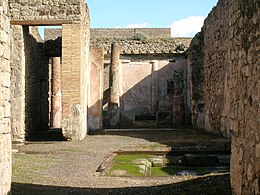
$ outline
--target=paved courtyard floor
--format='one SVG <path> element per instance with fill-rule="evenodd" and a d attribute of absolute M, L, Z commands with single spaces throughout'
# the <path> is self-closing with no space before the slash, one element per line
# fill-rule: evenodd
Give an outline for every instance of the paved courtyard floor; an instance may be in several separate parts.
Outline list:
<path fill-rule="evenodd" d="M 39 194 L 113 194 L 191 194 L 195 195 L 200 194 L 231 194 L 229 174 L 224 174 L 208 175 L 201 177 L 188 175 L 179 177 L 175 176 L 161 177 L 111 177 L 101 176 L 96 171 L 100 164 L 114 151 L 144 151 L 187 150 L 230 150 L 230 141 L 220 136 L 210 134 L 187 129 L 182 129 L 178 130 L 155 130 L 151 131 L 145 130 L 141 131 L 135 130 L 113 131 L 105 131 L 88 135 L 84 140 L 79 142 L 65 141 L 36 141 L 26 142 L 25 145 L 13 145 L 13 161 L 12 194 L 20 194 L 24 195 Z"/>

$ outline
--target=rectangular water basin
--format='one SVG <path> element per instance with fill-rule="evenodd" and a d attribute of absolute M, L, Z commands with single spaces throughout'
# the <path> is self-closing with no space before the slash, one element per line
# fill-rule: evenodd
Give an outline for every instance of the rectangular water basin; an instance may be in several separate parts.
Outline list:
<path fill-rule="evenodd" d="M 189 151 L 180 151 L 176 152 L 136 152 L 120 152 L 114 153 L 101 165 L 97 171 L 102 172 L 103 175 L 110 176 L 128 176 L 132 177 L 149 176 L 166 176 L 197 175 L 202 175 L 216 173 L 228 173 L 230 168 L 230 154 L 226 152 L 220 151 Z"/>

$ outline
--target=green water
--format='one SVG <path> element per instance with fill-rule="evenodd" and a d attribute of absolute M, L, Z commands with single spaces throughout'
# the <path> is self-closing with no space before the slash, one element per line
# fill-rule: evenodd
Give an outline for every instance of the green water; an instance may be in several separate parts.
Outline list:
<path fill-rule="evenodd" d="M 197 167 L 183 166 L 175 164 L 176 165 L 172 164 L 169 166 L 164 165 L 160 166 L 152 167 L 149 168 L 145 171 L 141 169 L 140 168 L 140 164 L 136 164 L 135 161 L 138 160 L 146 159 L 148 162 L 150 158 L 152 158 L 156 156 L 148 155 L 117 155 L 114 160 L 113 164 L 109 170 L 106 175 L 109 176 L 138 176 L 136 177 L 143 176 L 163 176 L 184 175 L 203 175 L 212 173 L 217 172 L 229 172 L 229 168 L 228 166 L 208 167 Z M 163 157 L 165 162 L 170 162 L 165 158 L 167 157 Z"/>

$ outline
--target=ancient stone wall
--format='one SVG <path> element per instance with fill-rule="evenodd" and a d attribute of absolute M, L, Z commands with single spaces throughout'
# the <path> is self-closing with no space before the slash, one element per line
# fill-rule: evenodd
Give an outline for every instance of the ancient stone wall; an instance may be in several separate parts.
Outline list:
<path fill-rule="evenodd" d="M 11 78 L 11 114 L 12 112 L 11 122 L 12 136 L 13 142 L 23 142 L 25 138 L 25 54 L 24 41 L 23 30 L 22 26 L 11 26 L 11 51 L 12 55 L 10 60 L 11 70 L 12 71 Z"/>
<path fill-rule="evenodd" d="M 11 72 L 9 59 L 10 61 L 10 26 L 9 17 L 8 2 L 5 0 L 0 0 L 0 75 L 1 73 L 0 80 L 0 194 L 6 195 L 10 192 L 11 186 L 11 163 L 11 138 L 10 117 L 11 116 L 10 109 L 10 78 Z"/>
<path fill-rule="evenodd" d="M 44 31 L 44 41 L 52 40 L 56 40 L 57 38 L 62 36 L 62 29 L 60 28 L 53 28 L 55 29 L 51 28 L 45 28 Z"/>
<path fill-rule="evenodd" d="M 79 140 L 85 137 L 87 130 L 87 98 L 88 72 L 88 68 L 89 60 L 88 56 L 89 50 L 89 15 L 85 0 L 76 0 L 72 1 L 68 0 L 38 1 L 17 1 L 11 0 L 9 3 L 11 14 L 11 19 L 10 21 L 12 25 L 23 25 L 23 33 L 25 69 L 25 89 L 26 93 L 25 98 L 25 119 L 26 129 L 31 129 L 44 130 L 48 119 L 48 80 L 48 60 L 44 57 L 43 44 L 37 44 L 39 37 L 34 35 L 35 29 L 27 26 L 48 25 L 63 25 L 62 34 L 64 35 L 62 41 L 62 62 L 63 66 L 62 71 L 62 90 L 63 96 L 62 100 L 63 110 L 63 119 L 62 124 L 64 136 L 70 139 Z M 46 53 L 46 47 L 44 52 L 49 56 L 54 56 L 56 51 L 52 53 Z M 45 65 L 38 66 L 43 60 Z M 61 51 L 58 47 L 57 52 Z"/>
<path fill-rule="evenodd" d="M 85 1 L 83 0 L 43 0 L 36 1 L 26 0 L 22 1 L 10 0 L 9 2 L 11 15 L 11 19 L 14 21 L 19 21 L 23 20 L 27 21 L 30 20 L 35 22 L 39 21 L 56 20 L 61 20 L 82 21 L 83 19 L 83 14 L 85 10 Z"/>
<path fill-rule="evenodd" d="M 229 49 L 229 57 L 230 63 L 229 65 L 228 86 L 230 90 L 229 96 L 230 108 L 230 126 L 232 137 L 232 152 L 231 169 L 232 187 L 234 194 L 259 194 L 260 190 L 260 107 L 260 52 L 260 33 L 259 29 L 260 19 L 260 4 L 259 0 L 231 0 L 229 6 L 229 36 L 230 40 Z"/>
<path fill-rule="evenodd" d="M 228 62 L 229 64 L 228 55 L 228 45 L 229 47 L 228 38 L 229 33 L 228 22 L 228 1 L 224 0 L 220 0 L 217 5 L 212 11 L 206 19 L 205 24 L 203 28 L 204 40 L 204 75 L 205 79 L 204 92 L 204 98 L 205 106 L 204 104 L 205 118 L 205 129 L 211 132 L 215 132 L 220 131 L 224 135 L 228 136 L 229 134 L 228 115 L 227 110 L 225 110 L 226 104 L 228 104 L 227 95 L 227 82 L 224 82 L 227 76 Z"/>
<path fill-rule="evenodd" d="M 117 42 L 120 46 L 122 48 L 121 51 L 122 54 L 143 54 L 164 53 L 173 53 L 182 52 L 186 50 L 189 46 L 189 41 L 187 41 L 192 39 L 187 39 L 185 42 L 186 45 L 180 41 L 173 38 L 165 39 L 153 39 L 139 40 L 135 40 L 117 39 L 113 38 L 111 39 L 91 39 L 91 44 L 99 46 L 104 48 L 106 53 L 111 53 L 111 45 L 113 42 Z"/>
<path fill-rule="evenodd" d="M 259 105 L 259 45 L 259 0 L 246 1 L 242 0 L 220 0 L 216 6 L 205 21 L 202 31 L 192 42 L 189 53 L 189 66 L 192 112 L 194 126 L 215 133 L 219 133 L 232 138 L 231 180 L 234 194 L 258 194 L 260 190 L 260 170 L 259 168 L 260 158 Z"/>
<path fill-rule="evenodd" d="M 32 27 L 24 26 L 23 28 L 25 59 L 25 114 L 26 112 L 25 119 L 26 131 L 29 131 L 26 133 L 31 133 L 39 131 L 48 129 L 48 104 L 49 106 L 48 99 L 48 58 L 44 56 L 43 43 L 39 43 L 37 39 L 37 35 Z"/>
<path fill-rule="evenodd" d="M 112 28 L 114 29 L 107 28 L 109 29 L 101 28 L 95 28 L 90 30 L 92 40 L 93 39 L 113 38 L 122 39 L 132 39 L 136 36 L 134 35 L 140 33 L 148 36 L 145 38 L 171 38 L 171 35 L 170 28 L 147 28 L 127 29 L 123 29 L 125 28 L 117 29 Z M 54 41 L 57 37 L 61 36 L 61 29 L 48 29 L 48 28 L 44 30 L 44 39 L 47 40 L 53 39 Z"/>
<path fill-rule="evenodd" d="M 94 36 L 93 30 L 99 34 L 105 33 L 100 29 L 91 29 L 93 37 L 91 37 L 91 45 L 96 46 L 103 47 L 106 53 L 111 53 L 111 44 L 116 41 L 121 47 L 121 54 L 147 54 L 159 53 L 157 54 L 164 53 L 172 53 L 181 52 L 185 50 L 190 46 L 191 38 L 160 38 L 165 35 L 160 35 L 156 29 L 148 29 L 145 31 L 149 31 L 151 34 L 155 30 L 155 33 L 158 33 L 158 37 L 153 38 L 151 39 L 147 37 L 143 40 L 139 40 L 133 37 L 127 38 L 117 38 L 117 34 L 108 34 L 109 38 L 104 37 Z M 45 42 L 50 42 L 56 40 L 61 37 L 61 29 L 57 29 L 49 28 L 51 29 L 46 28 L 44 32 L 44 38 Z M 124 29 L 121 30 L 124 31 Z"/>
<path fill-rule="evenodd" d="M 169 28 L 117 28 L 93 28 L 95 29 L 91 29 L 91 38 L 95 39 L 102 38 L 114 38 L 127 39 L 131 39 L 138 35 L 139 34 L 146 36 L 148 38 L 170 38 L 171 36 L 171 29 Z"/>
<path fill-rule="evenodd" d="M 48 60 L 44 55 L 43 48 L 43 44 L 38 33 L 38 29 L 34 27 L 23 27 L 18 25 L 11 27 L 12 36 L 11 41 L 11 50 L 12 54 L 11 59 L 11 68 L 12 72 L 11 79 L 11 112 L 12 114 L 11 121 L 13 141 L 23 141 L 27 135 L 36 131 L 45 130 L 48 128 L 48 85 L 47 81 L 48 77 Z"/>
<path fill-rule="evenodd" d="M 200 129 L 205 129 L 208 131 L 215 133 L 221 133 L 224 135 L 229 136 L 229 131 L 227 107 L 227 83 L 226 81 L 228 65 L 228 30 L 228 2 L 225 0 L 220 0 L 217 5 L 208 16 L 202 29 L 202 32 L 196 35 L 192 42 L 189 52 L 191 89 L 192 101 L 191 103 L 193 112 L 192 113 L 192 119 L 194 127 Z"/>
<path fill-rule="evenodd" d="M 204 40 L 203 32 L 199 32 L 193 39 L 191 43 L 191 45 L 188 51 L 189 55 L 188 60 L 188 78 L 190 98 L 191 114 L 191 118 L 192 124 L 195 129 L 204 129 L 204 75 Z"/>

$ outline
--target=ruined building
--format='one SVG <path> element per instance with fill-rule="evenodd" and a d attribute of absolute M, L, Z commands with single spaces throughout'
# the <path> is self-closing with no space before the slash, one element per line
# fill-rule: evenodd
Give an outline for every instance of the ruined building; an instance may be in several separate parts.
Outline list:
<path fill-rule="evenodd" d="M 259 67 L 259 0 L 219 0 L 217 5 L 208 16 L 200 33 L 195 36 L 188 49 L 180 45 L 174 45 L 173 49 L 160 49 L 140 48 L 148 44 L 163 45 L 162 42 L 148 42 L 142 35 L 153 36 L 147 32 L 128 31 L 129 36 L 136 35 L 136 39 L 129 42 L 117 42 L 110 47 L 111 40 L 107 46 L 94 41 L 92 48 L 90 42 L 89 15 L 85 0 L 16 1 L 12 0 L 0 0 L 0 141 L 0 194 L 9 194 L 11 183 L 11 142 L 23 142 L 28 136 L 46 131 L 50 127 L 62 129 L 63 136 L 76 141 L 84 139 L 89 130 L 101 130 L 105 127 L 109 128 L 164 127 L 170 128 L 192 123 L 193 128 L 224 135 L 232 140 L 231 176 L 233 194 L 260 194 L 260 151 L 259 82 L 260 78 Z M 38 33 L 36 26 L 49 25 L 61 26 L 62 38 L 54 41 L 43 42 Z M 96 31 L 92 31 L 97 37 L 102 36 Z M 102 34 L 110 34 L 105 29 Z M 167 43 L 167 37 L 160 37 L 165 39 Z"/>
<path fill-rule="evenodd" d="M 182 77 L 187 75 L 187 58 L 184 52 L 188 47 L 191 39 L 187 38 L 178 39 L 172 38 L 170 28 L 140 28 L 138 29 L 91 29 L 91 55 L 92 61 L 90 65 L 90 84 L 88 108 L 88 124 L 89 130 L 100 130 L 104 128 L 168 128 L 177 127 L 190 124 L 190 109 L 188 101 L 188 86 L 186 81 L 185 83 Z M 59 50 L 62 38 L 61 29 L 45 29 L 45 44 L 48 44 L 53 53 L 61 53 Z M 119 105 L 115 112 L 115 116 L 112 116 L 111 106 L 112 102 Z M 116 97 L 117 101 L 110 97 Z"/>

